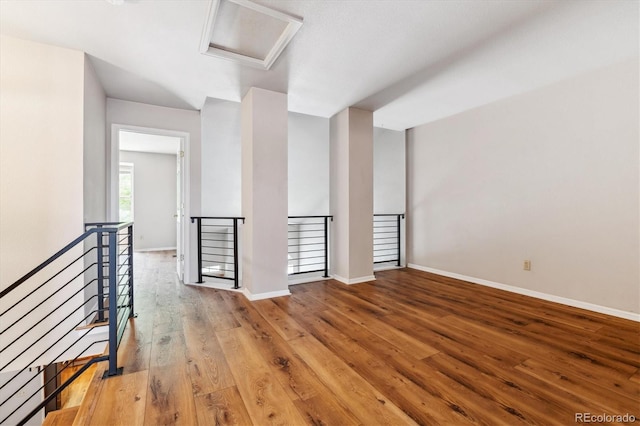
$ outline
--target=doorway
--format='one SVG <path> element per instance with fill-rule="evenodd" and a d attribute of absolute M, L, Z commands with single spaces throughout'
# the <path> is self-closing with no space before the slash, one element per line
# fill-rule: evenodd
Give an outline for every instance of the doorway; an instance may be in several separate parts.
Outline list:
<path fill-rule="evenodd" d="M 188 165 L 185 160 L 189 137 L 187 133 L 165 130 L 113 124 L 111 137 L 109 216 L 111 221 L 121 221 L 123 212 L 129 211 L 134 220 L 134 251 L 176 250 L 176 271 L 180 281 L 189 282 L 189 272 L 184 268 L 188 261 L 188 224 L 185 220 L 188 215 L 188 196 L 189 192 Z M 134 186 L 122 196 L 120 181 L 122 167 L 133 170 L 134 176 L 124 183 L 134 182 Z"/>

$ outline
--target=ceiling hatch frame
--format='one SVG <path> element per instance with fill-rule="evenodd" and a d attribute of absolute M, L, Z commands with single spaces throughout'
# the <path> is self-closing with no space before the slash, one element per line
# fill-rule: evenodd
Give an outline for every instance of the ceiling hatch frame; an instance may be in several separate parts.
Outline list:
<path fill-rule="evenodd" d="M 295 35 L 302 25 L 302 19 L 287 14 L 247 0 L 212 0 L 211 2 L 200 45 L 200 53 L 237 62 L 265 70 L 269 70 L 270 68 Z M 220 6 L 223 1 L 229 3 L 233 3 L 239 6 L 264 15 L 269 18 L 274 18 L 287 24 L 286 26 L 272 47 L 263 59 L 261 59 L 219 48 L 212 44 L 212 39 Z"/>

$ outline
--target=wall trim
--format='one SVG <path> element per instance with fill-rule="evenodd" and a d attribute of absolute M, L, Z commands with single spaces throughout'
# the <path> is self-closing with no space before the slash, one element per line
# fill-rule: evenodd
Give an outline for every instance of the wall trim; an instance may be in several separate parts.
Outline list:
<path fill-rule="evenodd" d="M 491 281 L 464 275 L 409 263 L 408 267 L 414 269 L 464 281 L 498 289 L 535 298 L 566 305 L 591 311 L 625 319 L 637 322 L 640 322 L 640 314 L 630 312 L 577 300 L 554 295 Z"/>
<path fill-rule="evenodd" d="M 248 300 L 254 301 L 273 298 L 278 297 L 287 296 L 291 295 L 289 289 L 269 292 L 253 294 L 248 288 L 243 288 L 243 293 Z"/>
<path fill-rule="evenodd" d="M 357 284 L 366 282 L 375 281 L 377 278 L 373 275 L 355 278 L 349 279 L 335 275 L 333 275 L 332 278 L 343 283 L 349 285 Z"/>
<path fill-rule="evenodd" d="M 243 293 L 243 288 L 234 289 L 232 286 L 231 281 L 227 280 L 217 280 L 212 277 L 210 281 L 206 281 L 206 280 L 202 283 L 183 283 L 189 286 L 204 287 L 209 288 L 226 291 Z M 176 278 L 178 275 L 176 272 Z M 203 277 L 205 278 L 209 278 L 211 277 Z"/>
<path fill-rule="evenodd" d="M 378 267 L 374 266 L 374 273 L 377 272 L 384 271 L 388 270 L 401 269 L 405 267 L 404 265 L 400 266 L 394 265 L 386 265 L 384 266 L 380 266 Z"/>
<path fill-rule="evenodd" d="M 330 280 L 333 278 L 331 275 L 328 277 L 318 276 L 300 277 L 292 279 L 289 279 L 288 284 L 291 285 L 303 284 L 307 283 L 325 281 Z"/>
<path fill-rule="evenodd" d="M 156 248 L 138 249 L 134 249 L 134 252 L 148 252 L 167 251 L 176 251 L 177 248 L 175 246 L 173 247 L 164 247 Z"/>

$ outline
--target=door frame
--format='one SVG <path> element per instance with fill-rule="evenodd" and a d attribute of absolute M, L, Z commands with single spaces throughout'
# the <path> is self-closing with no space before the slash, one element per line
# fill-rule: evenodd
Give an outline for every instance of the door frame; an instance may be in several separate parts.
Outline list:
<path fill-rule="evenodd" d="M 179 278 L 185 283 L 192 282 L 190 270 L 191 260 L 191 241 L 188 223 L 191 213 L 190 190 L 191 186 L 190 177 L 190 134 L 187 132 L 112 123 L 111 131 L 110 149 L 107 154 L 107 165 L 108 169 L 107 178 L 108 195 L 107 200 L 107 216 L 109 221 L 117 222 L 119 214 L 118 206 L 119 158 L 120 144 L 119 135 L 121 130 L 131 132 L 164 136 L 170 136 L 180 138 L 180 151 L 183 151 L 185 160 L 181 171 L 182 193 L 184 200 L 184 218 L 181 218 L 180 235 L 176 235 L 176 244 L 184 244 L 181 251 L 184 255 L 184 268 Z M 180 263 L 179 257 L 176 262 Z"/>

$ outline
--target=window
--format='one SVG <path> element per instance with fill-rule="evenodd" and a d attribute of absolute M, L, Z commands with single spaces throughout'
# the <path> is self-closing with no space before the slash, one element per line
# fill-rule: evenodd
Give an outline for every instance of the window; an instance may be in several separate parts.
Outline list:
<path fill-rule="evenodd" d="M 133 188 L 134 190 L 133 181 L 133 164 L 129 163 L 120 163 L 119 172 L 119 222 L 130 222 L 134 220 L 134 207 Z"/>

